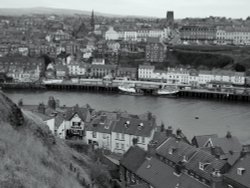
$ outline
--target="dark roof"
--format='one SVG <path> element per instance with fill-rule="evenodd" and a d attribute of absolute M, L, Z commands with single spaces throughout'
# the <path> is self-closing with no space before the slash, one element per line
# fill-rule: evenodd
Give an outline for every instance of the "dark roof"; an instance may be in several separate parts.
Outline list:
<path fill-rule="evenodd" d="M 64 119 L 63 115 L 61 114 L 59 114 L 55 116 L 55 127 L 56 129 L 60 127 L 59 126 L 63 123 Z"/>
<path fill-rule="evenodd" d="M 175 162 L 176 164 L 181 161 L 182 161 L 184 156 L 185 156 L 186 160 L 188 160 L 194 155 L 197 150 L 194 146 L 187 144 L 186 142 L 180 141 L 178 139 L 171 137 L 167 139 L 156 149 L 156 152 L 157 154 L 166 158 L 171 161 Z M 172 153 L 172 154 L 169 153 L 171 149 Z"/>
<path fill-rule="evenodd" d="M 237 161 L 236 163 L 227 174 L 224 175 L 226 178 L 238 183 L 248 188 L 250 188 L 250 155 L 246 155 L 245 157 Z M 239 168 L 244 168 L 245 170 L 243 174 L 242 175 L 238 175 L 237 173 L 237 169 Z"/>
<path fill-rule="evenodd" d="M 153 157 L 151 158 L 147 158 L 137 171 L 136 174 L 145 181 L 151 185 L 156 188 L 166 188 L 166 186 L 170 188 L 175 188 L 178 182 L 178 177 L 173 174 L 174 173 L 174 169 Z"/>
<path fill-rule="evenodd" d="M 173 188 L 177 188 L 175 187 L 182 188 L 201 188 L 210 187 L 206 185 L 187 175 L 183 173 L 179 176 L 175 175 L 175 170 L 171 167 L 157 159 L 153 157 L 151 158 L 147 158 L 137 171 L 136 174 L 145 181 L 151 185 L 156 188 L 167 188 L 165 187 Z"/>
<path fill-rule="evenodd" d="M 150 136 L 152 131 L 155 127 L 156 125 L 154 121 L 147 121 L 136 118 L 127 118 L 123 117 L 119 119 L 115 124 L 113 131 L 114 132 L 126 134 L 138 136 L 148 137 Z M 126 122 L 130 122 L 129 123 L 126 127 Z M 142 122 L 143 126 L 139 126 Z"/>
<path fill-rule="evenodd" d="M 91 131 L 103 133 L 109 133 L 111 134 L 112 129 L 115 123 L 115 119 L 112 119 L 110 118 L 106 115 L 102 115 L 100 116 L 99 116 L 94 119 L 88 124 L 87 123 L 86 130 L 87 131 Z"/>
<path fill-rule="evenodd" d="M 77 105 L 73 107 L 67 109 L 65 116 L 65 120 L 69 121 L 77 114 L 80 118 L 83 122 L 84 121 L 88 122 L 90 119 L 90 114 L 89 109 L 85 108 L 81 108 Z"/>
<path fill-rule="evenodd" d="M 208 180 L 212 179 L 211 178 L 211 174 L 215 169 L 221 171 L 222 171 L 223 168 L 226 162 L 227 161 L 217 159 L 216 157 L 205 151 L 201 150 L 198 149 L 197 151 L 187 163 L 185 163 L 185 168 L 194 172 L 200 176 Z M 208 164 L 202 171 L 199 167 L 199 163 Z"/>
<path fill-rule="evenodd" d="M 131 146 L 128 151 L 124 154 L 122 160 L 121 158 L 120 164 L 130 171 L 134 173 L 137 171 L 137 170 L 141 165 L 144 161 L 146 156 L 146 151 L 141 148 L 137 146 Z"/>
<path fill-rule="evenodd" d="M 196 147 L 204 147 L 204 146 L 209 139 L 212 138 L 218 138 L 218 135 L 216 134 L 212 134 L 210 135 L 204 135 L 198 136 L 194 136 L 192 140 L 192 143 L 196 145 Z"/>
<path fill-rule="evenodd" d="M 229 137 L 215 138 L 211 138 L 212 146 L 215 147 L 219 147 L 223 151 L 223 155 L 225 159 L 226 158 L 228 163 L 231 165 L 233 165 L 237 160 L 240 156 L 240 154 L 242 150 L 242 144 L 240 142 L 237 137 L 231 136 Z"/>

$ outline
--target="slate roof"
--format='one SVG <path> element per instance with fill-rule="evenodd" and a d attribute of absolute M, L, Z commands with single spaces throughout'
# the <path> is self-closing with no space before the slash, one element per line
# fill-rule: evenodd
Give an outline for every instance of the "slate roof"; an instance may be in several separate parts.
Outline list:
<path fill-rule="evenodd" d="M 186 164 L 185 162 L 185 168 L 189 170 L 194 172 L 200 176 L 208 180 L 212 179 L 211 178 L 211 174 L 214 170 L 214 169 L 218 170 L 222 170 L 226 162 L 227 161 L 217 159 L 216 157 L 202 150 L 199 150 L 198 148 L 198 150 Z M 201 170 L 199 167 L 199 163 L 208 164 L 204 169 L 205 170 Z"/>
<path fill-rule="evenodd" d="M 152 131 L 156 126 L 155 122 L 151 121 L 147 121 L 136 118 L 128 118 L 122 117 L 117 121 L 116 121 L 112 132 L 127 134 L 132 135 L 138 136 L 149 137 L 150 136 Z M 127 126 L 125 126 L 126 122 L 128 122 L 129 120 L 129 125 Z M 142 122 L 143 124 L 143 126 L 139 126 Z"/>
<path fill-rule="evenodd" d="M 171 161 L 176 163 L 176 164 L 181 161 L 182 161 L 184 156 L 186 157 L 186 160 L 188 160 L 196 153 L 197 149 L 193 146 L 186 143 L 182 141 L 178 141 L 178 139 L 171 137 L 167 139 L 156 149 L 156 152 L 157 154 L 166 158 Z M 169 152 L 171 150 L 173 151 L 171 155 Z"/>
<path fill-rule="evenodd" d="M 194 136 L 192 140 L 192 143 L 196 145 L 196 147 L 204 147 L 204 146 L 209 139 L 212 138 L 218 138 L 218 135 L 216 134 L 212 134 L 210 135 L 204 135 L 198 136 Z"/>
<path fill-rule="evenodd" d="M 250 155 L 246 155 L 245 157 L 237 161 L 236 163 L 227 174 L 224 175 L 226 179 L 226 182 L 228 178 L 229 179 L 240 184 L 245 187 L 250 188 Z M 245 170 L 245 171 L 242 175 L 238 175 L 237 173 L 237 169 L 239 168 L 244 168 Z"/>
<path fill-rule="evenodd" d="M 110 119 L 109 119 L 107 115 L 102 115 L 100 116 L 99 116 L 94 119 L 88 124 L 87 123 L 86 130 L 87 131 L 91 131 L 103 133 L 107 133 L 111 134 L 111 132 L 115 123 L 114 120 Z"/>
<path fill-rule="evenodd" d="M 80 108 L 77 104 L 76 106 L 68 108 L 65 114 L 65 120 L 70 121 L 74 116 L 76 114 L 80 117 L 82 121 L 86 121 L 86 122 L 90 121 L 90 113 L 88 109 L 86 108 Z"/>
<path fill-rule="evenodd" d="M 144 162 L 137 171 L 136 174 L 145 181 L 151 185 L 156 188 L 177 188 L 175 187 L 182 188 L 204 188 L 208 187 L 208 186 L 183 173 L 179 176 L 178 176 L 174 174 L 175 170 L 171 167 L 157 159 L 153 157 L 145 160 Z"/>
<path fill-rule="evenodd" d="M 120 164 L 130 171 L 134 173 L 137 171 L 137 170 L 141 165 L 144 161 L 147 153 L 146 152 L 146 151 L 141 148 L 137 146 L 131 146 L 128 151 L 125 153 L 120 161 Z"/>
<path fill-rule="evenodd" d="M 223 152 L 224 157 L 227 158 L 227 162 L 231 165 L 233 165 L 237 160 L 240 156 L 240 154 L 242 150 L 242 145 L 238 139 L 237 137 L 231 136 L 233 137 L 212 138 L 211 139 L 212 145 L 215 147 L 220 147 Z"/>
<path fill-rule="evenodd" d="M 178 181 L 178 177 L 173 174 L 174 173 L 174 169 L 153 157 L 149 159 L 146 159 L 144 162 L 137 171 L 136 174 L 141 178 L 151 185 L 156 188 L 167 188 L 165 187 L 173 188 L 177 185 Z"/>

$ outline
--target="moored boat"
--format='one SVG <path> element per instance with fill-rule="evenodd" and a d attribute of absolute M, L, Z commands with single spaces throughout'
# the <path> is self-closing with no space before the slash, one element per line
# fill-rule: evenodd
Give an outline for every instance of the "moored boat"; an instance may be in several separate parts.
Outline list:
<path fill-rule="evenodd" d="M 170 86 L 162 86 L 161 88 L 156 90 L 154 93 L 155 95 L 168 96 L 176 96 L 176 95 L 179 91 L 180 90 L 176 87 Z"/>

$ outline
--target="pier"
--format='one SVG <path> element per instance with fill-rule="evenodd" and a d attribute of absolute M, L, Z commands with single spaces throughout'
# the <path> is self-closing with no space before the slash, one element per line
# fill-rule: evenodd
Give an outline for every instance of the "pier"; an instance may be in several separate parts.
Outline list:
<path fill-rule="evenodd" d="M 201 89 L 193 88 L 189 85 L 179 84 L 171 84 L 158 82 L 140 81 L 131 81 L 113 80 L 91 79 L 80 79 L 76 81 L 64 81 L 60 83 L 42 83 L 38 84 L 38 83 L 34 84 L 30 83 L 4 83 L 0 84 L 1 89 L 34 89 L 57 90 L 67 90 L 84 91 L 103 92 L 118 93 L 119 91 L 118 86 L 125 84 L 131 85 L 131 86 L 141 90 L 147 95 L 152 94 L 155 90 L 159 89 L 162 85 L 170 86 L 174 86 L 179 87 L 180 91 L 177 95 L 178 97 L 189 98 L 212 99 L 218 100 L 237 101 L 243 101 L 250 102 L 250 88 L 239 88 L 235 87 L 231 88 L 222 88 L 218 89 L 212 88 Z"/>

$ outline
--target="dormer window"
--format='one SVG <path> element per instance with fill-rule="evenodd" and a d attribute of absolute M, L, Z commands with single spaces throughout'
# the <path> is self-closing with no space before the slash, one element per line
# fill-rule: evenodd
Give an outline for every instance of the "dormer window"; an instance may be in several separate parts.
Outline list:
<path fill-rule="evenodd" d="M 243 175 L 244 171 L 245 173 L 245 168 L 237 168 L 237 174 L 239 175 Z"/>
<path fill-rule="evenodd" d="M 170 147 L 168 152 L 171 156 L 176 150 L 176 148 L 171 147 L 171 149 Z"/>
<path fill-rule="evenodd" d="M 138 128 L 140 131 L 143 127 L 144 126 L 143 123 L 140 123 L 138 126 Z"/>
<path fill-rule="evenodd" d="M 205 169 L 210 163 L 205 163 L 199 162 L 199 169 L 204 171 Z"/>

